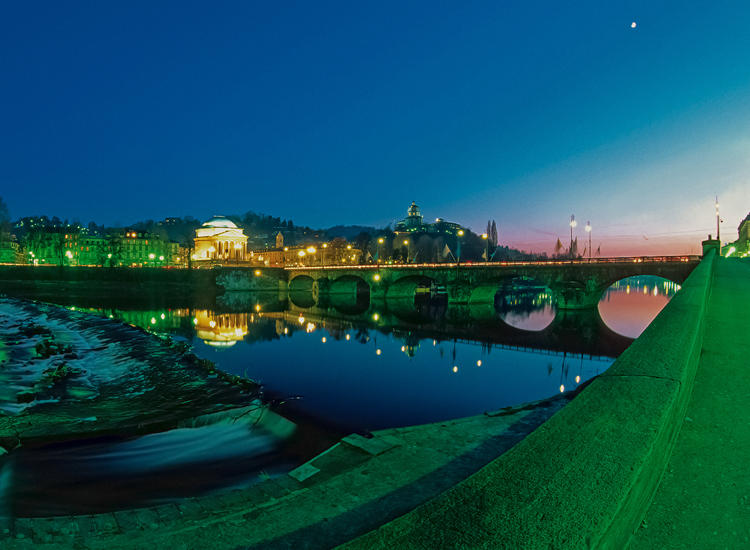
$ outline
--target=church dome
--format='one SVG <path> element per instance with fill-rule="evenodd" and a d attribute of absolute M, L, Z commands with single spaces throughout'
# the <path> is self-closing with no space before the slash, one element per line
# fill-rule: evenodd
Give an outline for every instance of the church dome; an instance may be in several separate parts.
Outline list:
<path fill-rule="evenodd" d="M 411 206 L 408 209 L 408 216 L 421 216 L 419 207 L 418 207 L 414 201 L 413 201 Z"/>
<path fill-rule="evenodd" d="M 203 224 L 203 227 L 231 228 L 237 228 L 236 224 L 235 224 L 230 220 L 222 216 L 216 216 Z"/>

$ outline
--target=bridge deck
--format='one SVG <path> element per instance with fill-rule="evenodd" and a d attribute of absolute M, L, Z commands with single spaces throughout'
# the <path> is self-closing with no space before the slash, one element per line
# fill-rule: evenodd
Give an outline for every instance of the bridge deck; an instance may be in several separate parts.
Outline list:
<path fill-rule="evenodd" d="M 701 356 L 687 413 L 669 464 L 655 496 L 640 528 L 629 546 L 629 550 L 643 550 L 671 548 L 750 548 L 750 471 L 747 466 L 750 443 L 750 378 L 747 367 L 750 362 L 750 345 L 748 341 L 748 314 L 750 306 L 750 262 L 739 259 L 723 259 L 715 264 L 714 280 Z"/>

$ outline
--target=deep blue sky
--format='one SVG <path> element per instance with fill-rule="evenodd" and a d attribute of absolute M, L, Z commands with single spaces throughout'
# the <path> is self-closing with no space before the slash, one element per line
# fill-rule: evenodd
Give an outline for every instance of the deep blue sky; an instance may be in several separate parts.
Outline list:
<path fill-rule="evenodd" d="M 499 2 L 374 1 L 370 2 L 128 2 L 4 2 L 0 14 L 0 193 L 15 217 L 43 214 L 108 224 L 189 215 L 202 218 L 251 210 L 293 219 L 296 224 L 320 227 L 342 224 L 384 225 L 403 217 L 414 199 L 427 219 L 442 217 L 481 232 L 488 219 L 496 219 L 501 242 L 521 248 L 552 251 L 558 237 L 568 242 L 570 214 L 576 214 L 580 238 L 589 219 L 604 253 L 698 252 L 700 239 L 715 231 L 714 195 L 721 196 L 724 236 L 736 238 L 736 227 L 750 209 L 750 3 L 745 1 Z"/>

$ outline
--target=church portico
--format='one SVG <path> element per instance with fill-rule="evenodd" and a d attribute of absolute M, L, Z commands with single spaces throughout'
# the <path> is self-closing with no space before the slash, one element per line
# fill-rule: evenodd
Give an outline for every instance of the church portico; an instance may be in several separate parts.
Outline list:
<path fill-rule="evenodd" d="M 247 239 L 242 230 L 235 225 L 232 221 L 222 216 L 216 216 L 196 229 L 195 246 L 195 253 L 193 258 L 196 262 L 227 261 L 237 262 L 246 261 L 247 257 L 246 247 Z"/>

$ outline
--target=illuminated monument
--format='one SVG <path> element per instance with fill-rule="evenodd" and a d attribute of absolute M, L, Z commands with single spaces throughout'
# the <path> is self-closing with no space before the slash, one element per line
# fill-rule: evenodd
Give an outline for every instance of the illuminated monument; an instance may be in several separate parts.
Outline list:
<path fill-rule="evenodd" d="M 248 237 L 244 235 L 242 229 L 237 227 L 233 222 L 222 216 L 216 216 L 203 224 L 200 228 L 196 229 L 194 260 L 198 262 L 207 262 L 228 261 L 237 262 L 246 260 L 246 245 Z"/>
<path fill-rule="evenodd" d="M 407 217 L 403 220 L 397 223 L 394 230 L 395 234 L 402 234 L 421 233 L 441 235 L 447 234 L 450 235 L 457 235 L 461 228 L 459 224 L 445 221 L 441 218 L 436 219 L 435 223 L 425 223 L 421 214 L 419 206 L 413 201 L 407 212 Z"/>

